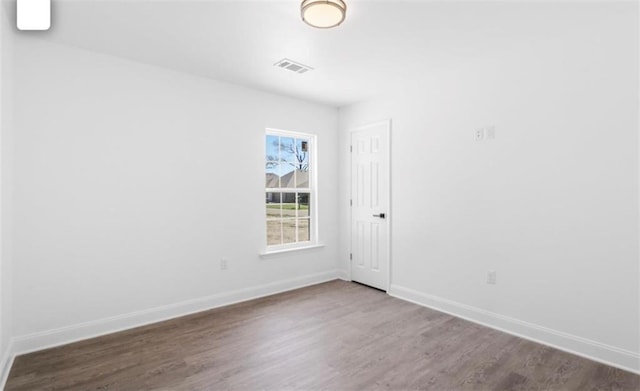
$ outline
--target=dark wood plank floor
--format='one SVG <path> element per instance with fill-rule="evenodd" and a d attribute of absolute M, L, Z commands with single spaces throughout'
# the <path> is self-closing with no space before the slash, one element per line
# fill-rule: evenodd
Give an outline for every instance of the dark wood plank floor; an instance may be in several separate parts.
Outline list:
<path fill-rule="evenodd" d="M 282 390 L 286 389 L 367 390 L 376 389 L 399 390 L 640 390 L 640 376 L 594 362 L 387 296 L 383 293 L 354 283 L 334 281 L 327 283 L 227 307 L 18 357 L 11 371 L 6 390 Z"/>

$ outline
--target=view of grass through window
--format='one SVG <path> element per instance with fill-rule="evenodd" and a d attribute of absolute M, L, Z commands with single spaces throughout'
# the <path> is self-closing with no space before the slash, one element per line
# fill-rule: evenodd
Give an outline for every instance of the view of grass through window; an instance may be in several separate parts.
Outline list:
<path fill-rule="evenodd" d="M 310 139 L 297 136 L 288 137 L 283 134 L 266 134 L 266 161 L 265 165 L 267 246 L 275 246 L 311 241 L 310 222 L 311 214 L 310 206 L 311 192 L 309 175 L 310 171 Z"/>

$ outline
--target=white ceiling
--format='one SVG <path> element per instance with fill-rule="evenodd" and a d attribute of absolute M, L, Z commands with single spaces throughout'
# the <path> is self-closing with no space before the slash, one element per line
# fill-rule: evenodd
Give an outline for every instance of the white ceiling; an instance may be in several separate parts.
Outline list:
<path fill-rule="evenodd" d="M 314 29 L 302 22 L 299 13 L 300 0 L 280 1 L 221 1 L 159 0 L 93 1 L 53 0 L 52 30 L 38 33 L 38 37 L 87 49 L 246 86 L 337 106 L 353 103 L 381 92 L 399 82 L 447 69 L 493 52 L 515 50 L 522 45 L 524 36 L 541 28 L 529 3 L 486 2 L 380 1 L 348 1 L 347 19 L 343 25 L 331 30 Z M 277 68 L 272 65 L 284 56 L 315 68 L 312 72 L 300 75 Z"/>

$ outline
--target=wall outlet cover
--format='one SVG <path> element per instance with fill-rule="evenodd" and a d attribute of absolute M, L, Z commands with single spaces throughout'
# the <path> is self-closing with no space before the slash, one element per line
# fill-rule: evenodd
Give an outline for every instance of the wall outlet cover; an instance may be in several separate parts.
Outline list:
<path fill-rule="evenodd" d="M 484 128 L 479 128 L 475 130 L 474 137 L 476 141 L 480 141 L 484 139 Z"/>

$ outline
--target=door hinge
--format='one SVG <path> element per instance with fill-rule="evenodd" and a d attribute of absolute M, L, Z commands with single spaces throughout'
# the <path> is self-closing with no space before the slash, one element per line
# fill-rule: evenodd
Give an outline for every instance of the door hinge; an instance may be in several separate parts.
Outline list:
<path fill-rule="evenodd" d="M 353 258 L 353 254 L 351 252 L 350 254 L 350 260 L 354 259 Z"/>
<path fill-rule="evenodd" d="M 350 206 L 354 205 L 353 204 L 352 199 L 350 199 Z"/>
<path fill-rule="evenodd" d="M 350 145 L 350 152 L 353 152 L 353 147 L 354 146 Z"/>

